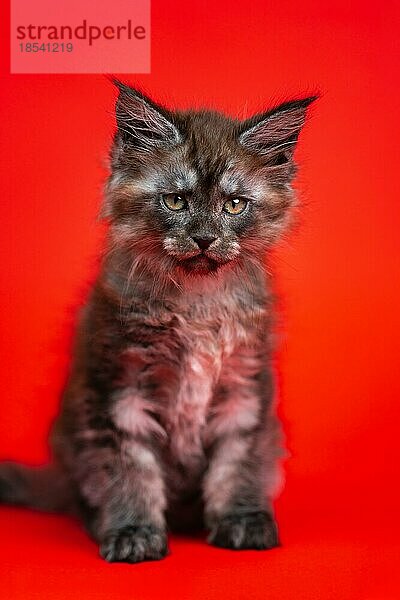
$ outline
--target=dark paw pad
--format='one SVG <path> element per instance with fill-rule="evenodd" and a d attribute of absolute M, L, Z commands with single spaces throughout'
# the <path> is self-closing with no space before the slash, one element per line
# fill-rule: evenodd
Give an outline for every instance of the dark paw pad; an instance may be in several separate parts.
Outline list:
<path fill-rule="evenodd" d="M 216 524 L 209 537 L 208 541 L 213 545 L 224 548 L 237 549 L 269 549 L 280 545 L 277 527 L 273 517 L 266 512 L 260 511 L 244 514 L 233 514 L 227 515 Z"/>
<path fill-rule="evenodd" d="M 113 530 L 106 535 L 100 547 L 100 554 L 107 562 L 120 562 L 135 563 L 143 561 L 155 560 L 159 560 L 165 557 L 168 552 L 166 533 L 162 530 L 151 525 L 140 525 L 136 526 L 130 526 L 117 530 Z"/>

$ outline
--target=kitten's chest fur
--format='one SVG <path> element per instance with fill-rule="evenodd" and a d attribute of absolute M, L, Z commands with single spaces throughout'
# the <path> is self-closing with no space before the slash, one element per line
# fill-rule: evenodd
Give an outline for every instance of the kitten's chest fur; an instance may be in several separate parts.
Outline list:
<path fill-rule="evenodd" d="M 225 362 L 235 351 L 238 346 L 246 343 L 250 336 L 250 324 L 252 320 L 249 313 L 243 307 L 243 298 L 237 298 L 232 292 L 219 290 L 216 294 L 204 293 L 187 294 L 174 306 L 172 311 L 152 317 L 153 324 L 158 318 L 167 330 L 162 343 L 155 343 L 151 350 L 153 364 L 146 371 L 152 373 L 153 380 L 151 389 L 155 391 L 147 396 L 145 408 L 150 408 L 151 412 L 156 415 L 173 460 L 183 464 L 191 464 L 202 461 L 204 457 L 204 442 L 207 437 L 207 429 L 211 403 Z M 260 313 L 263 307 L 258 307 Z"/>
<path fill-rule="evenodd" d="M 170 397 L 166 410 L 166 426 L 169 433 L 170 447 L 173 454 L 182 462 L 201 458 L 203 454 L 203 444 L 210 404 L 224 363 L 234 351 L 235 347 L 246 338 L 246 331 L 234 308 L 233 303 L 227 303 L 221 298 L 219 303 L 208 301 L 201 297 L 196 303 L 190 304 L 177 318 L 176 333 L 180 340 L 183 348 L 181 367 L 176 395 Z"/>

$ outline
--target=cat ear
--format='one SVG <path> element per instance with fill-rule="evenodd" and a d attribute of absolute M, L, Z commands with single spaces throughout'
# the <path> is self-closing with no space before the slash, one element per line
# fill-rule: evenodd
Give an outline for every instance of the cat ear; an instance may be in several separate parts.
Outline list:
<path fill-rule="evenodd" d="M 292 157 L 298 138 L 300 132 L 305 122 L 307 108 L 313 101 L 317 99 L 317 95 L 307 98 L 286 102 L 267 112 L 253 117 L 245 121 L 242 125 L 239 141 L 242 145 L 250 151 L 265 157 L 266 161 L 272 165 L 281 165 L 289 161 Z"/>
<path fill-rule="evenodd" d="M 177 144 L 182 141 L 181 134 L 173 123 L 173 116 L 165 109 L 154 102 L 141 92 L 113 78 L 113 82 L 119 90 L 119 94 L 116 105 L 116 118 L 118 129 L 125 143 L 132 146 L 141 151 L 150 151 L 157 148 L 168 148 Z"/>

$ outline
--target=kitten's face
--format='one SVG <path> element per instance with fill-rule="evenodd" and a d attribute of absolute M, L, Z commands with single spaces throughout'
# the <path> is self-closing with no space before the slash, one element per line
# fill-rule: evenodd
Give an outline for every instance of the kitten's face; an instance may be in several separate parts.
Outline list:
<path fill-rule="evenodd" d="M 305 110 L 311 99 L 285 104 L 282 109 L 243 122 L 235 121 L 220 114 L 208 111 L 169 113 L 135 91 L 120 85 L 120 95 L 117 107 L 117 120 L 119 127 L 115 140 L 112 157 L 113 171 L 109 181 L 108 213 L 111 217 L 116 242 L 132 249 L 132 255 L 152 261 L 154 268 L 201 276 L 213 273 L 242 259 L 262 260 L 265 250 L 284 228 L 288 219 L 288 209 L 294 199 L 290 184 L 295 171 L 292 155 L 294 145 L 305 115 Z"/>

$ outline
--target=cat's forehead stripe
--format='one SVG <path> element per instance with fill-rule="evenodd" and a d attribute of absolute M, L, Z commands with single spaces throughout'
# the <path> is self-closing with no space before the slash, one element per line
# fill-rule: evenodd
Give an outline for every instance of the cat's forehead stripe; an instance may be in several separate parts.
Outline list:
<path fill-rule="evenodd" d="M 268 190 L 267 184 L 258 178 L 242 172 L 240 170 L 231 168 L 222 175 L 219 182 L 219 186 L 226 195 L 235 195 L 233 194 L 247 195 L 255 199 L 262 199 L 266 194 Z"/>
<path fill-rule="evenodd" d="M 170 173 L 168 177 L 160 178 L 158 173 L 154 173 L 153 176 L 149 174 L 137 180 L 130 185 L 131 189 L 137 193 L 142 194 L 153 194 L 157 193 L 184 190 L 190 191 L 195 190 L 197 185 L 201 182 L 201 175 L 197 175 L 195 171 L 188 169 L 186 172 L 182 170 L 181 172 Z M 252 178 L 248 175 L 238 172 L 231 171 L 224 173 L 216 185 L 217 191 L 222 192 L 225 196 L 240 195 L 258 200 L 262 200 L 270 191 L 267 183 L 257 178 Z"/>
<path fill-rule="evenodd" d="M 156 169 L 149 171 L 139 179 L 135 181 L 134 187 L 144 193 L 156 193 L 160 192 L 162 188 L 168 191 L 191 190 L 195 188 L 199 179 L 195 169 L 181 165 L 172 165 L 167 172 Z"/>
<path fill-rule="evenodd" d="M 199 178 L 197 173 L 195 169 L 181 165 L 177 165 L 171 172 L 171 180 L 174 180 L 177 189 L 188 190 L 194 189 L 198 182 Z"/>
<path fill-rule="evenodd" d="M 170 167 L 168 171 L 161 172 L 157 169 L 148 172 L 131 184 L 131 188 L 140 194 L 153 194 L 165 191 L 175 191 L 184 190 L 188 191 L 195 190 L 198 185 L 201 184 L 204 174 L 189 165 L 179 164 L 175 164 Z M 214 184 L 213 188 L 227 196 L 231 196 L 236 194 L 250 197 L 256 200 L 260 200 L 266 196 L 269 191 L 267 182 L 259 177 L 246 173 L 230 164 L 228 168 Z"/>
<path fill-rule="evenodd" d="M 234 194 L 236 192 L 243 186 L 243 177 L 241 173 L 235 170 L 229 169 L 224 173 L 220 179 L 219 184 L 224 193 L 228 195 Z"/>

